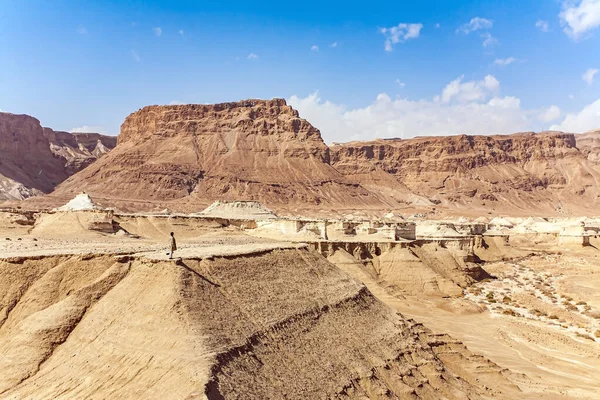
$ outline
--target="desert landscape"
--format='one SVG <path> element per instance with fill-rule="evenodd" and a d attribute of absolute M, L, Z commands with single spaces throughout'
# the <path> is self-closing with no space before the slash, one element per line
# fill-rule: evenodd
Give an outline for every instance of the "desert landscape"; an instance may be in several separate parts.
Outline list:
<path fill-rule="evenodd" d="M 97 134 L 71 134 L 42 127 L 36 118 L 0 112 L 0 366 L 0 399 L 111 398 L 236 399 L 442 399 L 598 399 L 600 387 L 600 130 L 579 134 L 551 131 L 488 136 L 447 136 L 326 144 L 315 127 L 281 98 L 205 105 L 148 106 L 127 116 L 117 139 Z M 169 257 L 169 232 L 178 240 L 174 259 Z"/>

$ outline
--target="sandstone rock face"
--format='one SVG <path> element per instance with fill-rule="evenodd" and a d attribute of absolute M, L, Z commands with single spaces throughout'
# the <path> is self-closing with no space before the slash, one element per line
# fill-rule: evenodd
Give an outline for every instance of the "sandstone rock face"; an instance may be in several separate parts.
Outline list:
<path fill-rule="evenodd" d="M 586 208 L 592 209 L 599 204 L 598 189 L 596 183 L 600 177 L 600 168 L 589 162 L 594 158 L 592 149 L 587 154 L 578 149 L 576 135 L 559 132 L 545 132 L 540 134 L 526 133 L 498 136 L 477 136 L 427 137 L 404 140 L 396 139 L 338 144 L 331 147 L 331 165 L 352 180 L 360 182 L 381 182 L 379 192 L 388 186 L 387 182 L 398 181 L 412 192 L 444 207 L 455 208 L 484 208 L 508 211 L 536 210 L 540 212 L 553 213 L 571 209 L 574 213 Z M 373 192 L 379 189 L 369 186 Z"/>
<path fill-rule="evenodd" d="M 598 149 L 595 134 L 579 135 L 559 132 L 519 133 L 511 135 L 481 136 L 423 137 L 407 140 L 394 139 L 337 144 L 329 148 L 322 140 L 320 132 L 281 99 L 255 100 L 209 105 L 148 106 L 130 115 L 122 125 L 116 149 L 88 168 L 65 181 L 55 193 L 55 198 L 68 199 L 83 190 L 108 205 L 131 211 L 166 208 L 183 211 L 198 211 L 217 200 L 259 201 L 275 211 L 294 214 L 371 213 L 394 210 L 405 212 L 458 212 L 556 215 L 561 214 L 588 214 L 600 205 Z"/>
<path fill-rule="evenodd" d="M 600 129 L 598 130 L 592 131 L 582 134 L 576 136 L 577 147 L 586 155 L 589 161 L 596 163 L 600 163 Z"/>
<path fill-rule="evenodd" d="M 281 99 L 267 100 L 253 100 L 212 105 L 148 106 L 130 115 L 122 125 L 116 149 L 88 168 L 65 182 L 56 193 L 66 196 L 84 190 L 92 196 L 137 201 L 176 201 L 180 204 L 189 204 L 189 209 L 197 211 L 216 200 L 258 200 L 270 206 L 319 207 L 322 203 L 328 207 L 355 207 L 384 206 L 377 198 L 359 185 L 350 181 L 331 166 L 329 149 L 322 140 L 320 132 Z"/>
<path fill-rule="evenodd" d="M 43 128 L 38 120 L 27 115 L 18 115 L 6 113 L 0 113 L 0 200 L 8 200 L 21 199 L 35 195 L 51 192 L 55 187 L 69 176 L 88 165 L 116 145 L 115 138 L 94 134 L 72 134 L 64 132 L 55 132 L 48 128 Z"/>

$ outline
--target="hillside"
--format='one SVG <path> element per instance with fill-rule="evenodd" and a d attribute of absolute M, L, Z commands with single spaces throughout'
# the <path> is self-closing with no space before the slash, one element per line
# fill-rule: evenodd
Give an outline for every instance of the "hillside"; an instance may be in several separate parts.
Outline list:
<path fill-rule="evenodd" d="M 419 212 L 483 214 L 498 213 L 521 215 L 588 215 L 600 206 L 600 165 L 598 161 L 598 132 L 579 135 L 559 132 L 517 133 L 513 135 L 426 137 L 405 140 L 391 139 L 325 145 L 320 132 L 281 99 L 255 100 L 209 105 L 148 106 L 130 115 L 122 125 L 116 149 L 88 168 L 65 181 L 49 200 L 55 204 L 69 199 L 82 190 L 88 192 L 102 203 L 130 211 L 168 209 L 187 211 L 198 211 L 217 200 L 256 200 L 279 212 L 294 214 L 375 214 L 392 210 L 409 213 Z"/>
<path fill-rule="evenodd" d="M 209 105 L 149 106 L 131 114 L 122 125 L 116 149 L 87 169 L 67 180 L 57 191 L 56 195 L 67 197 L 82 190 L 97 198 L 107 198 L 123 207 L 146 208 L 154 203 L 172 201 L 173 206 L 198 211 L 216 200 L 258 200 L 273 207 L 303 210 L 322 206 L 328 208 L 335 207 L 356 208 L 385 206 L 378 198 L 344 176 L 331 166 L 329 149 L 323 141 L 319 131 L 282 100 L 276 99 L 271 101 L 255 100 Z"/>
<path fill-rule="evenodd" d="M 0 113 L 0 200 L 18 200 L 53 191 L 56 186 L 71 175 L 79 171 L 113 148 L 116 144 L 116 138 L 93 133 L 78 133 L 56 132 L 49 128 L 43 128 L 38 120 L 30 116 L 5 113 Z"/>

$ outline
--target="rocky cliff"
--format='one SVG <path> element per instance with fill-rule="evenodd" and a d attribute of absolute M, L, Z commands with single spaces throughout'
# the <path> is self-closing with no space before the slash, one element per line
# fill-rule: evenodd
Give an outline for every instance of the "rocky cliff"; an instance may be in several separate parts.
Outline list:
<path fill-rule="evenodd" d="M 577 147 L 581 150 L 584 155 L 586 155 L 588 160 L 595 163 L 600 163 L 600 130 L 590 131 L 583 134 L 577 135 L 576 141 L 577 143 Z"/>
<path fill-rule="evenodd" d="M 600 205 L 597 183 L 600 179 L 596 136 L 551 132 L 488 136 L 423 137 L 407 140 L 394 139 L 338 144 L 328 147 L 322 140 L 320 132 L 281 99 L 255 100 L 209 105 L 148 106 L 130 115 L 122 125 L 116 149 L 88 168 L 65 181 L 54 194 L 64 200 L 83 190 L 111 205 L 127 210 L 171 209 L 185 211 L 198 211 L 216 200 L 257 200 L 279 212 L 298 214 L 344 214 L 356 212 L 373 213 L 394 210 L 405 212 L 434 212 L 536 214 L 588 214 Z"/>
<path fill-rule="evenodd" d="M 434 204 L 447 208 L 463 208 L 515 212 L 536 210 L 544 213 L 579 212 L 586 208 L 592 208 L 599 203 L 597 183 L 600 178 L 600 170 L 591 162 L 593 151 L 582 152 L 578 147 L 577 135 L 559 132 L 545 132 L 536 134 L 532 132 L 493 136 L 476 136 L 424 137 L 407 140 L 394 139 L 338 144 L 331 147 L 331 165 L 352 180 L 367 185 L 371 183 L 370 190 L 385 190 L 389 182 L 396 181 Z M 375 188 L 371 182 L 382 182 Z"/>
<path fill-rule="evenodd" d="M 95 134 L 73 134 L 65 132 L 56 132 L 49 128 L 43 128 L 38 120 L 28 115 L 18 115 L 6 113 L 0 113 L 0 200 L 18 200 L 36 195 L 51 192 L 60 183 L 72 174 L 77 172 L 97 159 L 116 145 L 116 138 Z"/>
<path fill-rule="evenodd" d="M 65 196 L 84 190 L 93 196 L 114 199 L 127 199 L 130 207 L 147 207 L 152 202 L 174 201 L 178 206 L 186 205 L 187 209 L 198 211 L 215 200 L 257 200 L 274 207 L 300 210 L 323 206 L 327 208 L 338 207 L 357 208 L 383 205 L 377 198 L 359 185 L 349 180 L 330 165 L 330 151 L 321 138 L 320 132 L 281 99 L 267 100 L 255 100 L 209 105 L 148 106 L 130 115 L 122 125 L 116 149 L 88 168 L 62 184 L 56 194 Z"/>

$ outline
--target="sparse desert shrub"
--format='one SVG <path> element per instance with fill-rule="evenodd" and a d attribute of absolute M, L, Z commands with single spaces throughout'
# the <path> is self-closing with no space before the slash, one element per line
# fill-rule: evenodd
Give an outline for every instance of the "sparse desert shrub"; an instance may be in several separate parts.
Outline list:
<path fill-rule="evenodd" d="M 532 311 L 531 309 L 531 313 L 532 313 L 537 316 L 539 317 L 544 314 L 542 312 L 542 311 L 537 309 L 533 309 Z"/>
<path fill-rule="evenodd" d="M 570 302 L 571 301 L 573 301 L 573 298 L 568 296 L 566 296 L 565 299 L 566 300 Z"/>
<path fill-rule="evenodd" d="M 511 309 L 505 309 L 503 312 L 504 315 L 517 316 L 517 312 L 516 314 L 515 311 Z"/>
<path fill-rule="evenodd" d="M 486 297 L 491 300 L 494 299 L 494 293 L 490 291 L 490 292 L 487 293 Z"/>
<path fill-rule="evenodd" d="M 554 320 L 558 320 L 559 318 L 557 315 L 553 314 L 551 315 L 547 318 Z"/>
<path fill-rule="evenodd" d="M 502 300 L 502 302 L 506 304 L 507 303 L 509 303 L 513 300 L 510 297 L 506 296 L 504 296 Z"/>
<path fill-rule="evenodd" d="M 489 303 L 496 303 L 496 300 L 492 298 L 492 299 L 489 300 Z"/>
<path fill-rule="evenodd" d="M 566 309 L 570 311 L 578 311 L 578 309 L 575 305 L 569 304 L 567 306 L 566 304 Z"/>
<path fill-rule="evenodd" d="M 600 330 L 596 330 L 594 334 L 595 337 L 600 338 Z"/>
<path fill-rule="evenodd" d="M 587 303 L 583 301 L 579 301 L 575 304 L 578 305 L 585 305 L 583 306 L 587 305 Z"/>

